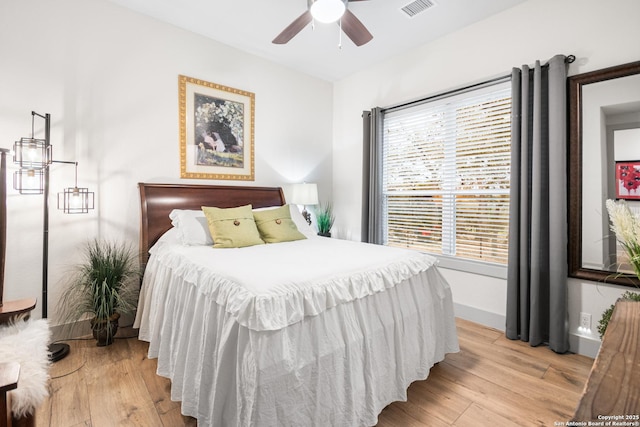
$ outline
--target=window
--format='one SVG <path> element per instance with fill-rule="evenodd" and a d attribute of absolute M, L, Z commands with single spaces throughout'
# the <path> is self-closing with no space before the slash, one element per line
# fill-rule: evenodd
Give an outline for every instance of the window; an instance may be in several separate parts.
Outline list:
<path fill-rule="evenodd" d="M 509 209 L 511 98 L 510 82 L 502 83 L 384 111 L 382 127 L 382 192 L 383 243 L 392 246 L 407 247 L 447 257 L 506 266 L 508 251 L 508 229 Z"/>

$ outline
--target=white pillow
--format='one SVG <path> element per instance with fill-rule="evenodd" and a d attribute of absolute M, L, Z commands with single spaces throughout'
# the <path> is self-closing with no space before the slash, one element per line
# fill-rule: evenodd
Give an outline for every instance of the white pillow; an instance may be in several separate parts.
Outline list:
<path fill-rule="evenodd" d="M 177 229 L 179 238 L 183 245 L 192 246 L 201 246 L 212 245 L 214 243 L 209 230 L 207 220 L 202 210 L 186 210 L 174 209 L 169 216 L 172 221 L 172 225 Z"/>
<path fill-rule="evenodd" d="M 160 236 L 156 243 L 171 244 L 182 244 L 182 240 L 179 233 L 178 228 L 172 227 Z"/>
<path fill-rule="evenodd" d="M 289 204 L 291 217 L 296 226 L 298 230 L 308 238 L 313 237 L 318 237 L 316 232 L 306 221 L 299 210 L 295 204 Z M 269 207 L 254 209 L 254 211 L 259 211 L 273 209 L 281 207 L 279 206 L 273 206 Z"/>

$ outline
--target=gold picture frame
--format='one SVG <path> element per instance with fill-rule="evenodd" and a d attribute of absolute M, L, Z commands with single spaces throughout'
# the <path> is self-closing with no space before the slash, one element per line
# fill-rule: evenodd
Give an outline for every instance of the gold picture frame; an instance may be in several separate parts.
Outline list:
<path fill-rule="evenodd" d="M 255 177 L 254 164 L 254 123 L 255 97 L 253 93 L 182 75 L 179 75 L 179 105 L 181 178 L 254 181 Z"/>

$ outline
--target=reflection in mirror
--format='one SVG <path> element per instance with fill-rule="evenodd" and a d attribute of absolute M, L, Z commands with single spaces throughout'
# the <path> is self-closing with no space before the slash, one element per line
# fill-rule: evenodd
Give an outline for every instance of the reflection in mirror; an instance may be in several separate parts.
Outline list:
<path fill-rule="evenodd" d="M 583 149 L 582 248 L 582 267 L 618 272 L 616 237 L 609 232 L 608 219 L 604 205 L 606 199 L 623 198 L 627 199 L 640 198 L 640 174 L 636 183 L 634 173 L 627 173 L 628 177 L 634 185 L 628 187 L 624 187 L 628 180 L 621 180 L 616 177 L 616 162 L 629 162 L 640 161 L 640 139 L 635 145 L 630 142 L 629 132 L 640 132 L 640 93 L 634 93 L 633 88 L 639 88 L 636 92 L 640 92 L 640 74 L 591 84 L 583 86 L 582 108 L 583 124 Z M 640 205 L 638 201 L 629 200 L 628 204 L 632 210 Z M 616 184 L 621 185 L 623 192 L 616 191 Z M 634 163 L 628 163 L 632 168 Z"/>
<path fill-rule="evenodd" d="M 640 213 L 640 62 L 575 76 L 569 79 L 571 121 L 570 126 L 570 186 L 569 190 L 570 274 L 574 277 L 630 285 L 638 282 L 633 276 L 633 271 L 625 259 L 625 254 L 610 231 L 605 204 L 606 199 L 624 199 L 633 211 Z"/>
<path fill-rule="evenodd" d="M 608 163 L 608 186 L 609 192 L 608 198 L 625 199 L 633 214 L 640 215 L 640 103 L 636 103 L 631 113 L 621 113 L 619 122 L 607 123 L 607 140 L 612 142 L 612 152 L 609 158 L 613 158 L 613 162 Z M 634 274 L 634 268 L 629 262 L 627 253 L 612 235 L 605 250 L 605 264 L 603 269 L 615 272 Z M 640 77 L 637 83 L 640 88 Z"/>

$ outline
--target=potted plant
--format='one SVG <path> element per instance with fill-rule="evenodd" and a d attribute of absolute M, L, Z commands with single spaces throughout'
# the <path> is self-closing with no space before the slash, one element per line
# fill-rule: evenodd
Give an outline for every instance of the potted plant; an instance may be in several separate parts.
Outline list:
<path fill-rule="evenodd" d="M 335 219 L 333 212 L 332 206 L 329 202 L 321 205 L 319 209 L 316 210 L 316 219 L 318 230 L 318 235 L 326 237 L 331 237 L 331 230 L 333 226 Z"/>
<path fill-rule="evenodd" d="M 72 268 L 71 277 L 67 287 L 63 292 L 58 307 L 59 311 L 65 323 L 74 323 L 86 316 L 91 316 L 91 329 L 98 346 L 111 345 L 118 328 L 118 321 L 121 314 L 131 313 L 135 309 L 140 273 L 136 256 L 129 246 L 95 239 L 87 243 L 84 249 L 84 260 Z"/>
<path fill-rule="evenodd" d="M 606 207 L 609 215 L 611 231 L 615 233 L 616 238 L 628 256 L 628 261 L 633 268 L 636 276 L 640 278 L 640 217 L 632 212 L 624 201 L 606 200 Z M 613 312 L 615 305 L 611 305 L 608 309 L 604 311 L 600 320 L 597 328 L 601 338 L 603 337 Z M 625 300 L 640 301 L 640 293 L 627 291 L 620 297 Z"/>

